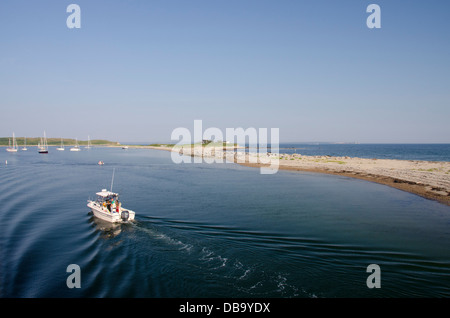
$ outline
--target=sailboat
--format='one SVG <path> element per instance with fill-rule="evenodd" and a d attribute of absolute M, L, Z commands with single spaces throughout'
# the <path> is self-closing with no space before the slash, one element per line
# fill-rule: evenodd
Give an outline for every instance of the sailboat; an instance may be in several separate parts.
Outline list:
<path fill-rule="evenodd" d="M 91 149 L 90 137 L 88 135 L 88 145 L 84 148 L 87 149 Z"/>
<path fill-rule="evenodd" d="M 77 139 L 76 140 L 76 145 L 69 150 L 72 151 L 81 151 L 81 148 L 79 147 Z"/>
<path fill-rule="evenodd" d="M 46 135 L 44 130 L 44 136 L 43 140 L 41 137 L 41 140 L 39 144 L 38 145 L 38 152 L 42 154 L 48 154 L 48 148 Z"/>
<path fill-rule="evenodd" d="M 22 151 L 27 151 L 28 150 L 26 146 L 26 137 L 24 137 L 25 139 L 24 144 L 24 148 L 23 146 Z"/>
<path fill-rule="evenodd" d="M 17 144 L 14 133 L 13 134 L 13 138 L 12 147 L 11 144 L 11 139 L 9 139 L 9 146 L 6 150 L 6 151 L 11 152 L 17 152 L 18 149 Z"/>
<path fill-rule="evenodd" d="M 63 142 L 63 140 L 61 137 L 61 146 L 55 149 L 59 151 L 64 151 L 65 150 Z"/>

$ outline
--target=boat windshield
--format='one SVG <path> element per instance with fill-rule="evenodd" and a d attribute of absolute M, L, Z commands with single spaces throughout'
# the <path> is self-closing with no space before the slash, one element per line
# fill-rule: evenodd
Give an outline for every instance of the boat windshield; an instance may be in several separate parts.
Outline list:
<path fill-rule="evenodd" d="M 100 203 L 114 200 L 117 201 L 118 199 L 118 195 L 109 195 L 105 196 L 101 195 L 98 195 L 97 198 L 97 202 L 101 202 Z"/>

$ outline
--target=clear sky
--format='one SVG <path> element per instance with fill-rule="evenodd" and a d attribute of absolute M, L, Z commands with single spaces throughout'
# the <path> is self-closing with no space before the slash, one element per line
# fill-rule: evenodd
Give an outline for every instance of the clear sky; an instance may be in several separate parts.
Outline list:
<path fill-rule="evenodd" d="M 450 142 L 450 1 L 310 0 L 69 0 L 37 1 L 1 0 L 0 5 L 0 99 L 1 118 L 0 136 L 42 136 L 44 129 L 49 137 L 106 139 L 124 142 L 169 142 L 172 130 L 181 126 L 192 130 L 194 119 L 203 119 L 203 127 L 234 128 L 279 128 L 281 142 L 304 141 L 411 142 Z M 376 2 L 381 8 L 381 29 L 368 29 L 366 6 Z M 81 7 L 81 29 L 68 29 L 66 7 L 73 2 Z"/>

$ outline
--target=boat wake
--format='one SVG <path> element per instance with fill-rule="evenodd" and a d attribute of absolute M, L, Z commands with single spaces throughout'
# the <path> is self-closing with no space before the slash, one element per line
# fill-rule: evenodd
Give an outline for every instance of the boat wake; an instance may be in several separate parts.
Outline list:
<path fill-rule="evenodd" d="M 262 297 L 276 294 L 282 297 L 316 297 L 313 293 L 309 292 L 290 281 L 289 274 L 281 270 L 273 272 L 266 268 L 263 261 L 255 257 L 254 262 L 244 262 L 239 247 L 233 248 L 229 241 L 221 239 L 216 226 L 212 232 L 208 234 L 203 225 L 182 223 L 163 219 L 153 219 L 149 221 L 139 221 L 131 225 L 149 238 L 148 244 L 156 245 L 159 250 L 167 252 L 176 252 L 182 267 L 178 264 L 172 270 L 176 272 L 183 272 L 184 267 L 194 268 L 196 272 L 205 280 L 214 285 L 220 282 L 233 290 L 243 297 L 250 296 L 258 296 Z M 220 285 L 214 288 L 220 290 Z M 199 227 L 204 229 L 199 232 Z M 179 228 L 183 229 L 181 234 Z"/>

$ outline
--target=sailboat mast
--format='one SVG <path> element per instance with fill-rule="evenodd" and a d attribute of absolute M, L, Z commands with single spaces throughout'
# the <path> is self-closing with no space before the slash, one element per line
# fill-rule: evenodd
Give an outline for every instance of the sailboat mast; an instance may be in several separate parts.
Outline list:
<path fill-rule="evenodd" d="M 15 134 L 13 131 L 13 136 L 12 147 L 13 149 L 17 149 L 17 142 L 15 138 Z"/>

